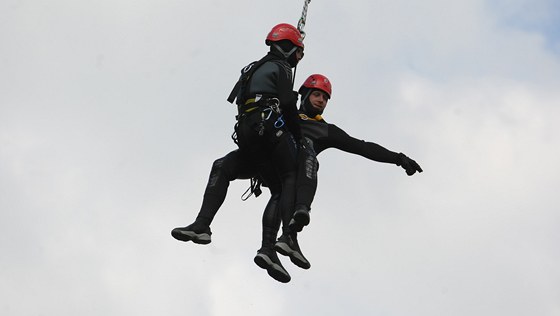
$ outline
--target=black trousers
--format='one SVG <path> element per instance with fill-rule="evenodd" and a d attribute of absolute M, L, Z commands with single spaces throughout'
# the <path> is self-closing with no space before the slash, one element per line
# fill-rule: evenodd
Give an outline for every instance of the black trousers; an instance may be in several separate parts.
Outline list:
<path fill-rule="evenodd" d="M 278 116 L 271 115 L 264 123 L 264 129 L 262 135 L 258 134 L 263 124 L 261 113 L 255 113 L 249 119 L 243 118 L 236 130 L 240 148 L 229 153 L 225 156 L 214 161 L 204 195 L 202 205 L 196 220 L 209 226 L 225 199 L 230 182 L 236 179 L 247 179 L 259 177 L 270 190 L 271 196 L 264 211 L 262 220 L 263 228 L 263 244 L 274 242 L 282 220 L 287 225 L 293 215 L 294 205 L 303 205 L 310 208 L 317 186 L 317 173 L 318 163 L 311 144 L 307 142 L 303 149 L 298 151 L 291 135 L 284 129 L 273 126 Z"/>

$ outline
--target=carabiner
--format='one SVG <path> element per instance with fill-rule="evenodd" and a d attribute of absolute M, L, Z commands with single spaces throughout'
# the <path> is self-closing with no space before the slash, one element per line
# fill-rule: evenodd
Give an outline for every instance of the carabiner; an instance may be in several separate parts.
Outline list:
<path fill-rule="evenodd" d="M 263 122 L 264 121 L 268 120 L 271 116 L 273 111 L 271 108 L 267 108 L 263 109 L 263 110 L 261 114 L 262 118 Z M 268 112 L 268 116 L 267 114 L 265 118 L 265 113 L 263 112 L 267 111 Z"/>
<path fill-rule="evenodd" d="M 274 127 L 276 128 L 280 128 L 284 126 L 285 122 L 283 120 L 283 115 L 280 115 L 276 121 L 275 120 Z"/>

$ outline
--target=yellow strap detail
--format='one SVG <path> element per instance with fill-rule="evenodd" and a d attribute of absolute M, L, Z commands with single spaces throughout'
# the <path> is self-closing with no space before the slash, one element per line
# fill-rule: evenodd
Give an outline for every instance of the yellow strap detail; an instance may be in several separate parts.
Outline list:
<path fill-rule="evenodd" d="M 246 113 L 250 112 L 258 108 L 258 106 L 254 107 L 252 107 L 248 109 L 245 110 L 245 114 Z"/>
<path fill-rule="evenodd" d="M 306 115 L 307 114 L 300 113 L 299 115 L 302 120 L 309 120 L 318 121 L 322 121 L 323 119 L 321 115 L 316 115 L 316 116 L 312 118 Z"/>
<path fill-rule="evenodd" d="M 245 103 L 245 105 L 247 105 L 251 103 L 255 103 L 256 102 L 256 98 L 250 98 L 252 99 L 248 99 Z"/>

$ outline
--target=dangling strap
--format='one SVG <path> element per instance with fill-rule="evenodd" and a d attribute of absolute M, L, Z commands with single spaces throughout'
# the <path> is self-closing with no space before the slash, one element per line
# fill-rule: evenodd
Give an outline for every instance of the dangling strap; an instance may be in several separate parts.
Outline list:
<path fill-rule="evenodd" d="M 262 183 L 260 179 L 258 178 L 254 178 L 254 177 L 250 179 L 250 187 L 242 194 L 241 198 L 244 202 L 245 201 L 254 193 L 256 198 L 257 197 L 262 193 L 261 187 L 260 189 Z"/>
<path fill-rule="evenodd" d="M 238 145 L 239 144 L 238 139 L 237 130 L 239 125 L 236 121 L 236 124 L 234 126 L 234 130 L 231 136 L 231 137 L 234 142 L 234 143 Z"/>

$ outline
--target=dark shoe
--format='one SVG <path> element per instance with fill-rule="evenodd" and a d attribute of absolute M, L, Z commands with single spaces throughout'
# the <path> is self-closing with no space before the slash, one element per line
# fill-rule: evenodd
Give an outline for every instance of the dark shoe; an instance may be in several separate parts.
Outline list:
<path fill-rule="evenodd" d="M 173 229 L 171 233 L 174 238 L 181 241 L 191 241 L 191 239 L 194 243 L 201 244 L 209 244 L 211 241 L 211 232 L 210 227 L 205 225 L 194 222 L 194 223 L 185 227 L 181 227 Z"/>
<path fill-rule="evenodd" d="M 303 206 L 299 206 L 295 211 L 293 216 L 290 222 L 289 221 L 289 226 L 291 230 L 297 232 L 301 232 L 303 228 L 303 227 L 307 226 L 310 222 L 310 211 L 307 207 Z"/>
<path fill-rule="evenodd" d="M 261 269 L 266 269 L 269 275 L 276 280 L 280 282 L 285 283 L 290 282 L 291 278 L 287 271 L 285 270 L 277 256 L 277 255 L 274 249 L 265 247 L 263 247 L 257 251 L 257 255 L 255 256 L 254 261 Z"/>
<path fill-rule="evenodd" d="M 278 240 L 275 245 L 275 250 L 282 255 L 289 256 L 291 261 L 297 266 L 303 269 L 309 269 L 311 265 L 310 265 L 309 261 L 305 258 L 300 249 L 297 239 L 297 235 L 295 233 L 291 234 L 283 234 Z"/>

